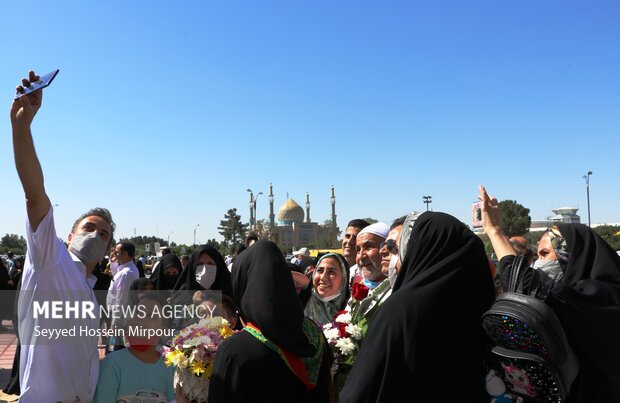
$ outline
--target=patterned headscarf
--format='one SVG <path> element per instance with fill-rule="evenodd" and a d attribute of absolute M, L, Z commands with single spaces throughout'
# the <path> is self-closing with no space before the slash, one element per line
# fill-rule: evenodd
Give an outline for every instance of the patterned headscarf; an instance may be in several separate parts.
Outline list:
<path fill-rule="evenodd" d="M 570 255 L 567 242 L 557 226 L 554 226 L 547 229 L 548 235 L 549 233 L 551 243 L 554 249 L 558 261 L 563 272 L 565 271 L 567 266 Z"/>

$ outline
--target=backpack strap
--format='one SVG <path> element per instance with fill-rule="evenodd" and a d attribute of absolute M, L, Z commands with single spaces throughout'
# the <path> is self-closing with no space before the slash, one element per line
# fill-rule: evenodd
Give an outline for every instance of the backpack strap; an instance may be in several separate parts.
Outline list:
<path fill-rule="evenodd" d="M 511 267 L 510 275 L 508 284 L 508 288 L 507 292 L 514 292 L 522 294 L 523 292 L 525 273 L 522 269 L 527 268 L 527 262 L 524 256 L 516 256 Z"/>

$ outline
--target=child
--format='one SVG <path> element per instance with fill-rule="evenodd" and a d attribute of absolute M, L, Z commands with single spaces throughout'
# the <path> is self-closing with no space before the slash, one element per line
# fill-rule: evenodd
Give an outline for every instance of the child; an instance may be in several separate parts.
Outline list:
<path fill-rule="evenodd" d="M 97 388 L 94 399 L 94 403 L 108 403 L 120 401 L 135 401 L 129 399 L 139 397 L 140 401 L 158 403 L 175 401 L 175 391 L 173 387 L 174 368 L 165 365 L 160 352 L 156 350 L 158 338 L 140 337 L 125 337 L 129 343 L 129 348 L 116 351 L 110 354 L 101 362 Z M 156 314 L 151 315 L 156 307 L 160 313 L 166 304 L 165 298 L 154 291 L 147 291 L 139 296 L 138 305 L 143 305 L 145 314 L 143 318 L 136 316 L 128 320 L 128 326 L 140 329 L 164 329 L 166 325 L 165 319 Z M 125 336 L 130 332 L 126 330 Z"/>

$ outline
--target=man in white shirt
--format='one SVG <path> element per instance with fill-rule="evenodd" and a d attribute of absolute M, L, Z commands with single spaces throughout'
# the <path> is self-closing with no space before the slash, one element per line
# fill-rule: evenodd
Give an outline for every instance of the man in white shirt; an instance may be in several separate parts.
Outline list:
<path fill-rule="evenodd" d="M 97 263 L 101 261 L 113 237 L 114 225 L 109 210 L 100 208 L 90 210 L 76 220 L 67 239 L 68 249 L 58 237 L 55 230 L 52 207 L 44 186 L 43 174 L 34 146 L 30 126 L 42 102 L 42 89 L 13 101 L 10 112 L 16 168 L 26 197 L 27 217 L 27 251 L 18 306 L 19 331 L 21 342 L 20 376 L 21 390 L 20 403 L 58 402 L 88 402 L 92 400 L 97 384 L 99 361 L 97 349 L 97 336 L 89 333 L 99 328 L 99 307 L 92 289 L 96 280 L 92 272 Z M 59 319 L 35 310 L 37 304 L 56 301 L 90 307 L 95 317 L 88 316 L 83 310 L 77 310 L 72 317 L 67 309 L 61 310 Z M 79 329 L 76 336 L 64 335 L 54 338 L 42 334 L 41 330 L 69 331 Z M 25 87 L 40 78 L 31 71 L 28 79 L 21 80 Z M 87 330 L 87 335 L 80 335 L 81 328 Z"/>
<path fill-rule="evenodd" d="M 108 291 L 107 302 L 108 306 L 115 305 L 126 305 L 128 302 L 129 291 L 132 283 L 139 278 L 139 274 L 138 269 L 134 261 L 135 251 L 135 246 L 129 242 L 122 242 L 116 245 L 115 250 L 116 259 L 118 264 Z"/>
<path fill-rule="evenodd" d="M 110 312 L 112 307 L 119 307 L 128 305 L 130 288 L 132 283 L 139 278 L 139 272 L 137 267 L 134 262 L 135 250 L 135 246 L 129 242 L 122 242 L 117 244 L 114 251 L 118 265 L 115 273 L 109 288 L 106 301 Z M 116 320 L 112 320 L 112 327 L 116 324 Z M 119 309 L 117 316 L 122 312 Z"/>

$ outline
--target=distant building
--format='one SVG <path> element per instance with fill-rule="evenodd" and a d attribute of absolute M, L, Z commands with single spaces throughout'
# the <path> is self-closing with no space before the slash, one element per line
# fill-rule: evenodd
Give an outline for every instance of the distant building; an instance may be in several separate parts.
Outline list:
<path fill-rule="evenodd" d="M 579 208 L 569 207 L 562 207 L 560 208 L 554 209 L 551 211 L 555 214 L 553 216 L 549 216 L 546 220 L 538 221 L 532 221 L 530 228 L 530 231 L 534 232 L 539 231 L 543 231 L 549 227 L 559 224 L 566 223 L 580 223 L 580 216 L 576 214 Z"/>
<path fill-rule="evenodd" d="M 269 188 L 270 220 L 270 228 L 271 240 L 278 244 L 280 247 L 293 250 L 303 247 L 327 247 L 332 245 L 337 242 L 337 238 L 340 232 L 336 223 L 335 200 L 334 187 L 331 188 L 331 196 L 330 200 L 332 213 L 331 218 L 326 224 L 320 224 L 311 221 L 310 214 L 310 200 L 308 192 L 306 195 L 306 212 L 293 198 L 288 198 L 280 207 L 277 214 L 277 222 L 275 222 L 273 189 L 271 183 Z"/>

